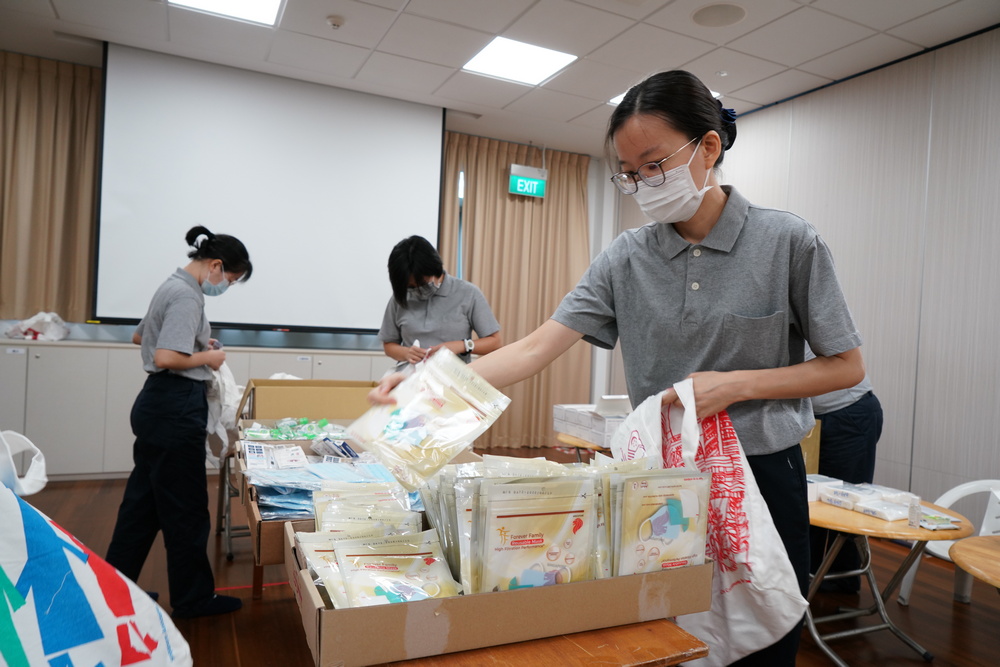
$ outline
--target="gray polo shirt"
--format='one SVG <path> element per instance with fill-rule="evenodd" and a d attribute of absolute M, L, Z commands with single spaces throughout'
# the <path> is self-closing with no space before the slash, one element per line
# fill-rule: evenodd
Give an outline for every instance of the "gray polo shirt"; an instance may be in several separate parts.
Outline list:
<path fill-rule="evenodd" d="M 722 186 L 729 198 L 718 221 L 704 241 L 696 246 L 681 238 L 672 224 L 652 223 L 623 233 L 593 262 L 577 286 L 563 300 L 552 318 L 580 333 L 592 344 L 611 349 L 620 339 L 629 394 L 634 406 L 697 371 L 726 371 L 783 367 L 803 362 L 806 340 L 819 355 L 830 356 L 858 347 L 862 342 L 839 285 L 830 251 L 811 224 L 787 212 L 753 206 L 731 186 Z M 809 399 L 745 401 L 731 405 L 728 410 L 747 455 L 772 454 L 799 442 L 813 426 L 814 419 Z"/>
<path fill-rule="evenodd" d="M 472 283 L 445 274 L 442 283 L 429 299 L 423 300 L 408 298 L 406 308 L 401 308 L 394 298 L 389 300 L 378 336 L 382 343 L 396 343 L 409 347 L 417 340 L 424 349 L 445 342 L 470 338 L 474 330 L 479 338 L 491 335 L 500 331 L 500 326 L 480 289 Z M 467 362 L 470 355 L 463 353 L 462 358 Z M 400 362 L 397 366 L 405 366 L 407 362 Z"/>
<path fill-rule="evenodd" d="M 155 366 L 153 359 L 156 349 L 168 349 L 188 355 L 209 349 L 211 328 L 204 311 L 204 296 L 196 279 L 179 267 L 154 293 L 146 314 L 139 324 L 136 331 L 141 337 L 141 353 L 144 371 L 154 373 L 164 370 Z M 208 366 L 203 365 L 191 369 L 167 371 L 196 380 L 211 380 L 212 372 Z"/>

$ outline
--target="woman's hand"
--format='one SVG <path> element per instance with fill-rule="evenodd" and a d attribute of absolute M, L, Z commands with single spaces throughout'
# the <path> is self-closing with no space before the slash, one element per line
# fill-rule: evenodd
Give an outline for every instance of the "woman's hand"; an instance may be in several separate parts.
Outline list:
<path fill-rule="evenodd" d="M 396 403 L 395 399 L 389 395 L 389 392 L 399 384 L 407 375 L 398 371 L 382 378 L 377 386 L 370 391 L 367 397 L 370 404 L 377 405 L 388 405 Z"/>
<path fill-rule="evenodd" d="M 406 349 L 406 361 L 412 364 L 418 363 L 422 361 L 430 354 L 431 350 L 419 347 L 419 346 L 415 344 L 405 349 Z"/>
<path fill-rule="evenodd" d="M 693 373 L 687 377 L 693 379 L 693 385 L 697 416 L 701 418 L 712 416 L 726 409 L 734 403 L 744 400 L 745 379 L 741 371 L 725 372 L 710 371 Z M 671 404 L 682 407 L 675 390 L 671 387 L 664 394 L 660 404 L 664 406 Z"/>

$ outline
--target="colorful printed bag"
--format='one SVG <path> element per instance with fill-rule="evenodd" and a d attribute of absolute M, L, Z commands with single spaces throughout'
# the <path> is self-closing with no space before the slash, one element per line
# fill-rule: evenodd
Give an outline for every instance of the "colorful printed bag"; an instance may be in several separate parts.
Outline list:
<path fill-rule="evenodd" d="M 141 667 L 193 665 L 189 647 L 168 616 L 145 592 L 64 530 L 4 486 L 0 485 L 0 590 L 4 599 L 0 611 L 0 663 L 12 667 L 83 667 L 133 665 Z"/>

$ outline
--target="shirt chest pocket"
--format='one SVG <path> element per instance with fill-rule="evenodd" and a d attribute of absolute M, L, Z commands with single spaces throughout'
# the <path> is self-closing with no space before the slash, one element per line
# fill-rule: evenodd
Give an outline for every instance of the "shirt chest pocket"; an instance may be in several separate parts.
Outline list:
<path fill-rule="evenodd" d="M 752 370 L 778 367 L 787 365 L 788 349 L 788 319 L 786 311 L 778 311 L 771 315 L 760 317 L 747 317 L 730 313 L 725 315 L 723 325 L 722 348 L 719 355 L 725 360 L 723 367 L 730 370 Z"/>

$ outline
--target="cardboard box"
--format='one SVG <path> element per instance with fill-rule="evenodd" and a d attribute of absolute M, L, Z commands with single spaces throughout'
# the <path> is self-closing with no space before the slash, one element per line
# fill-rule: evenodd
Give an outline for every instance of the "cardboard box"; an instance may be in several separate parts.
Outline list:
<path fill-rule="evenodd" d="M 818 474 L 821 431 L 821 420 L 816 420 L 814 427 L 805 437 L 800 444 L 802 449 L 806 472 L 808 474 Z"/>
<path fill-rule="evenodd" d="M 553 406 L 553 431 L 560 433 L 565 433 L 602 447 L 609 448 L 613 434 L 625 419 L 625 415 L 604 415 L 597 413 L 595 404 L 558 404 Z"/>
<path fill-rule="evenodd" d="M 352 609 L 327 610 L 305 564 L 296 553 L 293 527 L 285 526 L 285 562 L 290 584 L 302 616 L 306 639 L 317 667 L 354 667 L 417 658 L 659 619 L 710 609 L 713 563 L 647 574 L 625 576 L 537 588 L 479 594 Z"/>
<path fill-rule="evenodd" d="M 277 419 L 288 418 L 327 419 L 331 421 L 354 420 L 366 412 L 370 406 L 367 400 L 367 395 L 377 382 L 326 380 L 288 380 L 250 379 L 247 384 L 236 416 L 248 419 Z"/>

